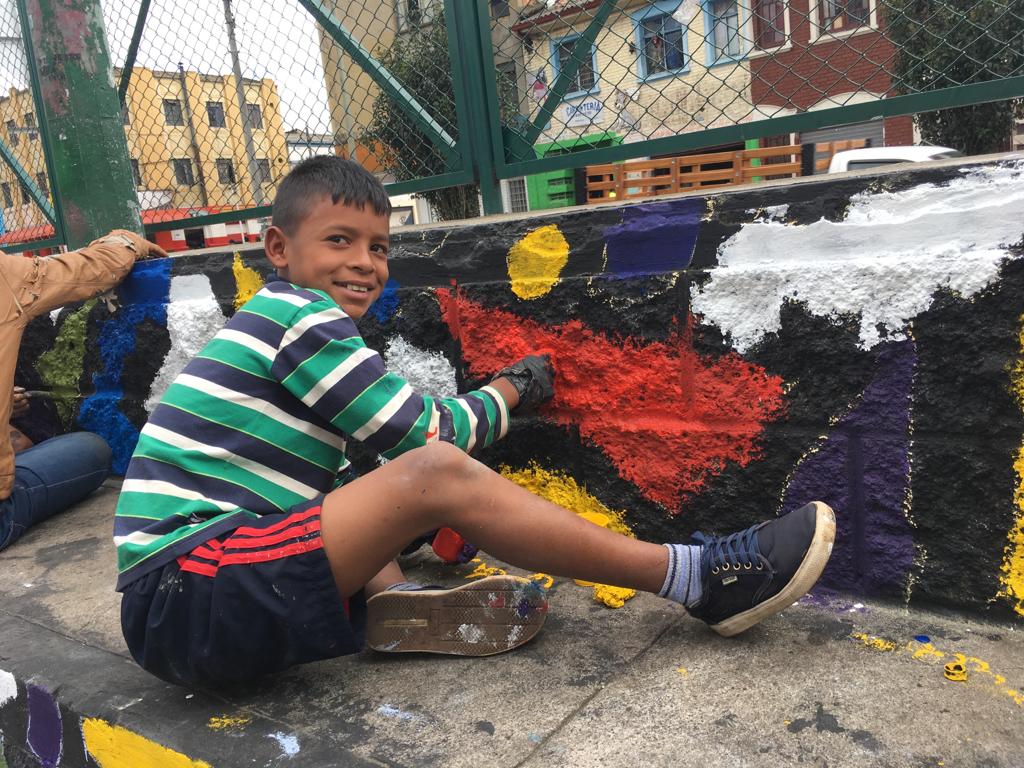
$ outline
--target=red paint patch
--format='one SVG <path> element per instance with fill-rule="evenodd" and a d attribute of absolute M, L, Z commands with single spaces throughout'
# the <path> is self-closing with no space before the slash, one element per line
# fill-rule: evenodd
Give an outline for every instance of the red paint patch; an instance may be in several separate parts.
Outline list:
<path fill-rule="evenodd" d="M 667 342 L 648 343 L 628 337 L 614 340 L 574 320 L 560 326 L 546 327 L 503 310 L 483 307 L 455 291 L 437 289 L 442 315 L 460 345 L 470 373 L 483 377 L 528 354 L 549 353 L 557 373 L 555 398 L 543 410 L 544 415 L 560 425 L 577 425 L 582 436 L 601 447 L 622 474 L 652 500 L 673 509 L 731 462 L 745 466 L 759 456 L 758 439 L 766 423 L 783 415 L 782 379 L 732 353 L 717 358 L 700 356 L 692 348 L 690 328 L 674 333 Z"/>

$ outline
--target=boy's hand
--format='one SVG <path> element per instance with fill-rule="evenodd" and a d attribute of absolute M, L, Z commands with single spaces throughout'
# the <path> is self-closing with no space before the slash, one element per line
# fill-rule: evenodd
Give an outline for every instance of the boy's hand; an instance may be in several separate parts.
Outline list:
<path fill-rule="evenodd" d="M 497 373 L 495 378 L 504 378 L 514 387 L 519 396 L 519 406 L 530 408 L 543 403 L 552 398 L 554 393 L 554 370 L 547 355 L 530 355 Z"/>
<path fill-rule="evenodd" d="M 129 230 L 118 229 L 112 231 L 102 238 L 99 242 L 111 242 L 123 245 L 134 251 L 138 260 L 167 257 L 169 255 L 161 247 Z"/>
<path fill-rule="evenodd" d="M 14 386 L 12 394 L 12 417 L 20 417 L 28 413 L 30 409 L 29 399 L 23 387 Z"/>

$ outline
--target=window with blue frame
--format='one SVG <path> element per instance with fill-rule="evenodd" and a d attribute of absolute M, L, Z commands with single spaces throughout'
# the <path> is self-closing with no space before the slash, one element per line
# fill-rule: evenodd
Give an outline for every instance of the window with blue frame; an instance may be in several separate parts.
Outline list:
<path fill-rule="evenodd" d="M 706 19 L 708 26 L 707 39 L 710 63 L 716 63 L 720 61 L 738 58 L 743 55 L 743 49 L 740 28 L 739 12 L 737 0 L 709 0 L 706 5 Z"/>
<path fill-rule="evenodd" d="M 660 74 L 681 70 L 685 64 L 684 30 L 679 21 L 669 14 L 648 15 L 638 21 L 641 50 L 641 75 L 645 78 Z"/>
<path fill-rule="evenodd" d="M 567 87 L 565 94 L 567 98 L 577 94 L 591 92 L 595 87 L 596 81 L 595 50 L 592 45 L 588 55 L 585 55 L 574 78 Z M 579 35 L 569 36 L 553 42 L 554 59 L 553 63 L 556 79 L 559 74 L 568 64 Z"/>

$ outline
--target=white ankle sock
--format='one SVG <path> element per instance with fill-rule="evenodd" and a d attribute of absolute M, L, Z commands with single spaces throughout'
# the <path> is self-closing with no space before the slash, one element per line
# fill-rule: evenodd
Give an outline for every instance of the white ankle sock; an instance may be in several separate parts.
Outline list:
<path fill-rule="evenodd" d="M 657 595 L 671 600 L 689 608 L 697 604 L 702 596 L 702 588 L 700 574 L 701 547 L 696 545 L 664 544 L 669 553 L 668 566 L 664 583 Z"/>

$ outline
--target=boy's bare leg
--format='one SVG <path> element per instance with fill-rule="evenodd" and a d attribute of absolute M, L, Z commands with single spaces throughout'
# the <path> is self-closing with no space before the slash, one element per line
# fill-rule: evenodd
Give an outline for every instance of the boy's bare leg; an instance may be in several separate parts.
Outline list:
<path fill-rule="evenodd" d="M 409 542 L 427 531 L 448 525 L 485 551 L 518 567 L 657 593 L 664 582 L 668 560 L 666 547 L 628 538 L 595 525 L 523 489 L 447 443 L 434 443 L 406 454 L 326 496 L 322 511 L 322 534 L 325 550 L 341 594 L 349 596 L 365 586 L 374 592 L 402 579 L 397 564 L 392 572 L 389 564 Z"/>
<path fill-rule="evenodd" d="M 371 596 L 405 580 L 404 574 L 396 561 L 391 561 L 366 583 L 365 588 L 367 596 Z"/>

